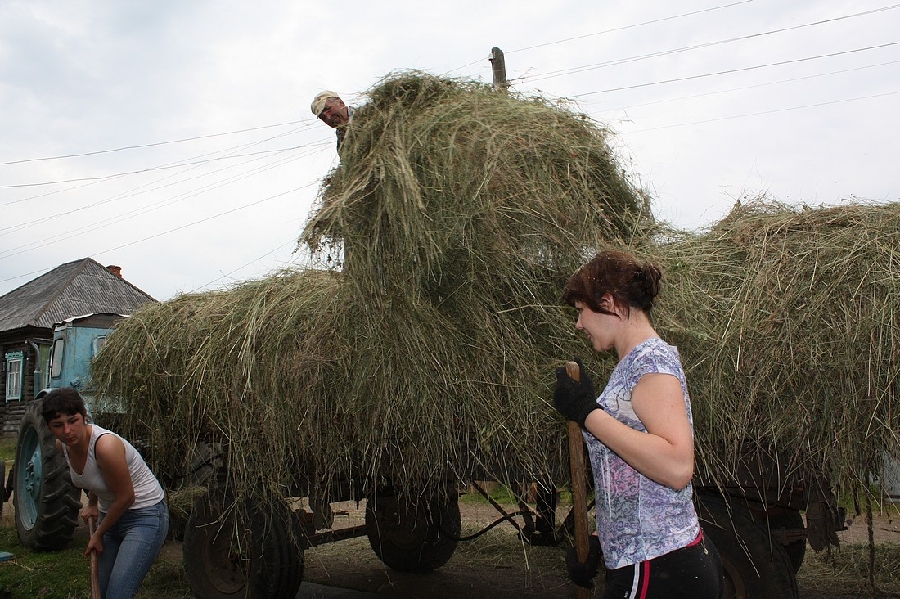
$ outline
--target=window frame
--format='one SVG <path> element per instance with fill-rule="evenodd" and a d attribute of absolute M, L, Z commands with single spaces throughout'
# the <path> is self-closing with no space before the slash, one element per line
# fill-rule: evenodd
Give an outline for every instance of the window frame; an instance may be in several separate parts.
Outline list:
<path fill-rule="evenodd" d="M 24 371 L 24 367 L 25 361 L 24 352 L 18 351 L 14 352 L 8 352 L 5 354 L 6 366 L 6 383 L 5 398 L 6 402 L 15 401 L 21 401 L 23 393 Z"/>

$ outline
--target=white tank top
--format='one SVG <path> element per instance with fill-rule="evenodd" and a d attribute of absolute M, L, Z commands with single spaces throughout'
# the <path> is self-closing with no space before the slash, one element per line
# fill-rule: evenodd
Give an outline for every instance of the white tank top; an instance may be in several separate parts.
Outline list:
<path fill-rule="evenodd" d="M 69 464 L 72 482 L 77 487 L 93 492 L 98 498 L 99 510 L 105 514 L 114 499 L 114 495 L 108 488 L 96 460 L 95 451 L 96 443 L 100 436 L 107 434 L 113 434 L 121 439 L 125 447 L 125 457 L 134 488 L 135 500 L 129 509 L 133 510 L 154 505 L 164 498 L 164 491 L 138 451 L 125 439 L 93 423 L 86 463 L 82 474 L 77 474 L 71 466 L 67 449 L 64 444 L 65 458 Z"/>

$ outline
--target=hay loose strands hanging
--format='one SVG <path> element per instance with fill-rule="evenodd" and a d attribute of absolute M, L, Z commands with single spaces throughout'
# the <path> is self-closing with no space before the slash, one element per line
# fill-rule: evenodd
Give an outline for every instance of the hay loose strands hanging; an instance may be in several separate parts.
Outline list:
<path fill-rule="evenodd" d="M 106 392 L 125 399 L 136 423 L 151 436 L 170 472 L 187 472 L 202 439 L 226 445 L 229 485 L 239 495 L 291 494 L 304 484 L 326 497 L 348 476 L 377 482 L 386 478 L 407 492 L 466 479 L 567 481 L 563 425 L 549 402 L 552 373 L 559 360 L 585 351 L 573 328 L 572 314 L 558 301 L 566 278 L 601 246 L 635 241 L 654 225 L 646 196 L 625 177 L 608 144 L 609 132 L 590 120 L 544 100 L 500 93 L 482 84 L 449 80 L 418 73 L 399 73 L 379 82 L 356 112 L 340 150 L 341 162 L 327 177 L 301 241 L 324 270 L 288 272 L 221 292 L 183 296 L 137 313 L 112 334 L 94 369 Z"/>
<path fill-rule="evenodd" d="M 900 205 L 852 203 L 822 208 L 793 208 L 772 200 L 762 199 L 739 206 L 705 233 L 674 236 L 653 249 L 666 268 L 668 282 L 660 309 L 668 336 L 677 342 L 685 358 L 697 425 L 698 447 L 711 471 L 736 478 L 742 450 L 782 455 L 787 470 L 771 474 L 786 489 L 796 477 L 826 481 L 846 489 L 856 480 L 865 486 L 882 475 L 884 455 L 900 455 L 898 384 L 900 358 Z"/>

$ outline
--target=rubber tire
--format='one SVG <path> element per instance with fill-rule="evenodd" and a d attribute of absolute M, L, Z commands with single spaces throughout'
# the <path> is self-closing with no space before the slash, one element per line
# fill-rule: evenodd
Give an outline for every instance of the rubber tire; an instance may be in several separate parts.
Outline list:
<path fill-rule="evenodd" d="M 788 529 L 805 529 L 803 518 L 799 511 L 790 511 L 779 515 L 772 515 L 768 516 L 768 525 L 765 521 L 760 523 L 764 531 L 767 531 L 767 525 L 769 530 Z M 795 573 L 799 572 L 805 557 L 807 543 L 806 539 L 801 539 L 782 546 L 788 557 Z"/>
<path fill-rule="evenodd" d="M 781 545 L 770 543 L 769 536 L 752 518 L 746 508 L 736 504 L 729 504 L 723 497 L 703 494 L 698 497 L 698 515 L 705 535 L 712 541 L 721 557 L 725 573 L 725 588 L 722 599 L 799 599 L 798 587 L 791 561 Z"/>
<path fill-rule="evenodd" d="M 225 480 L 225 458 L 220 447 L 214 448 L 207 443 L 201 441 L 193 448 L 188 479 L 189 486 L 195 486 L 211 488 Z M 190 515 L 170 509 L 170 520 L 168 537 L 179 542 L 183 542 L 188 519 Z"/>
<path fill-rule="evenodd" d="M 187 522 L 183 544 L 183 559 L 185 574 L 196 599 L 267 599 L 273 597 L 295 597 L 303 580 L 304 566 L 303 551 L 298 547 L 285 523 L 293 522 L 289 509 L 283 504 L 268 510 L 253 505 L 249 510 L 250 521 L 243 536 L 249 549 L 246 555 L 234 555 L 232 551 L 236 520 L 233 509 L 225 510 L 232 502 L 220 493 L 212 492 L 197 499 Z"/>
<path fill-rule="evenodd" d="M 461 530 L 461 515 L 456 497 L 451 495 L 413 501 L 392 494 L 368 500 L 365 517 L 368 538 L 372 549 L 384 564 L 397 571 L 417 573 L 431 572 L 445 564 L 452 556 L 456 549 Z"/>
<path fill-rule="evenodd" d="M 43 400 L 36 400 L 29 405 L 22 419 L 17 440 L 14 481 L 14 502 L 16 526 L 19 539 L 23 546 L 36 551 L 48 551 L 65 549 L 73 540 L 81 504 L 81 491 L 72 484 L 67 462 L 62 452 L 57 447 L 55 437 L 44 421 L 41 411 Z"/>

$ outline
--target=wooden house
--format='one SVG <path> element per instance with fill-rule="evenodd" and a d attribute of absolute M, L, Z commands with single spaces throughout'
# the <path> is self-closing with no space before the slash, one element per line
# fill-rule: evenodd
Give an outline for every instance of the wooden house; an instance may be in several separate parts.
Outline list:
<path fill-rule="evenodd" d="M 93 259 L 86 258 L 61 265 L 39 277 L 0 297 L 0 393 L 0 423 L 3 436 L 17 435 L 18 424 L 27 402 L 33 400 L 39 391 L 47 386 L 49 381 L 47 369 L 52 345 L 54 325 L 73 317 L 101 313 L 128 315 L 144 304 L 156 301 L 149 295 L 124 279 L 118 266 L 104 267 Z"/>

